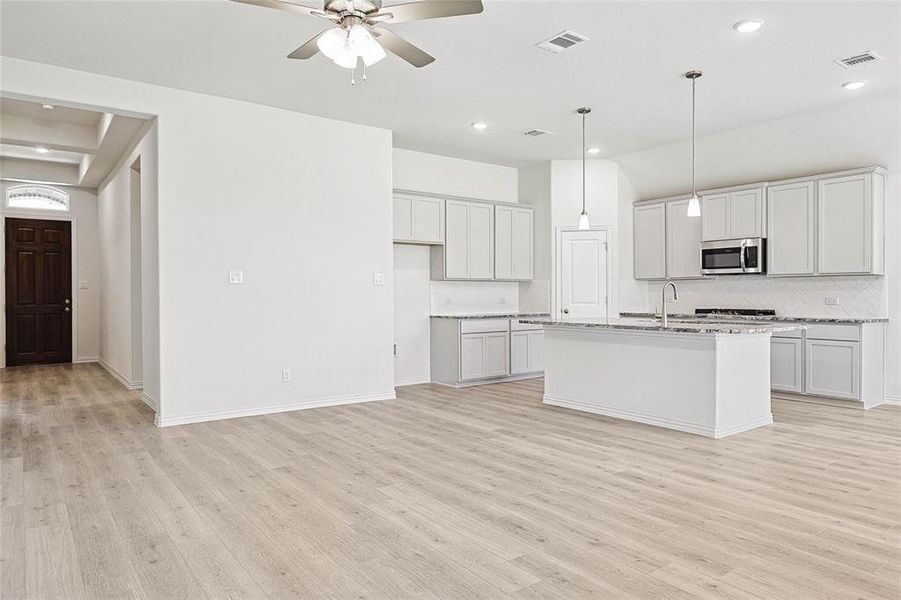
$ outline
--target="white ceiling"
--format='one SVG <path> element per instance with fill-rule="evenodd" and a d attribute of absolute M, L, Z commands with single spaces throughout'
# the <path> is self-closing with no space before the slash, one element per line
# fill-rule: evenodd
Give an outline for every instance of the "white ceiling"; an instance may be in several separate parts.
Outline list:
<path fill-rule="evenodd" d="M 325 27 L 320 19 L 224 1 L 52 2 L 1 2 L 0 51 L 5 55 L 266 104 L 391 129 L 398 147 L 516 166 L 541 160 L 579 157 L 579 119 L 573 109 L 586 104 L 595 110 L 589 118 L 589 144 L 604 148 L 600 157 L 617 156 L 686 139 L 689 134 L 690 88 L 681 73 L 695 67 L 705 71 L 698 83 L 698 133 L 707 135 L 886 94 L 898 94 L 900 2 L 725 2 L 487 1 L 481 15 L 399 24 L 391 28 L 438 58 L 434 64 L 418 70 L 392 56 L 369 70 L 369 80 L 351 88 L 347 71 L 318 56 L 308 61 L 290 61 L 284 56 Z M 588 36 L 592 40 L 556 56 L 535 47 L 536 43 L 566 28 Z M 886 61 L 849 72 L 831 60 L 866 50 L 878 52 Z M 753 35 L 739 35 L 731 29 L 734 22 L 751 16 L 766 19 L 765 27 Z M 865 89 L 852 93 L 839 87 L 844 80 L 869 79 Z M 551 130 L 555 135 L 529 139 L 520 133 L 532 128 Z M 478 133 L 467 125 L 484 120 L 491 127 Z"/>

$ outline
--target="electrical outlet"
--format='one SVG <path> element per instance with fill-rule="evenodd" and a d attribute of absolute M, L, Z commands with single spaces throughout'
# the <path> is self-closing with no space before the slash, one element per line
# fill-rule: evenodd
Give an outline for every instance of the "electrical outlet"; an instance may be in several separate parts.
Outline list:
<path fill-rule="evenodd" d="M 445 296 L 441 298 L 442 304 L 445 306 L 449 306 L 451 303 L 450 298 Z"/>
<path fill-rule="evenodd" d="M 87 280 L 79 280 L 78 284 L 78 288 L 81 289 L 89 289 L 89 285 Z"/>
<path fill-rule="evenodd" d="M 289 382 L 291 377 L 290 374 L 290 369 L 286 368 L 285 367 L 282 371 L 282 380 L 285 384 Z"/>
<path fill-rule="evenodd" d="M 500 299 L 500 303 L 501 305 L 505 305 L 507 304 L 507 300 L 505 297 L 501 297 Z"/>
<path fill-rule="evenodd" d="M 828 305 L 832 306 L 836 306 L 840 305 L 840 298 L 838 297 L 825 297 L 825 304 Z"/>
<path fill-rule="evenodd" d="M 229 284 L 244 284 L 243 271 L 228 271 L 228 280 Z"/>

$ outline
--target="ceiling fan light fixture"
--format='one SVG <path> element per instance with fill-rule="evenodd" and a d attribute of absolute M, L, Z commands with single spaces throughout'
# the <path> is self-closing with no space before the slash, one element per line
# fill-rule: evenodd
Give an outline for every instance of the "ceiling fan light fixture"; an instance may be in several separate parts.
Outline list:
<path fill-rule="evenodd" d="M 319 37 L 316 43 L 321 53 L 329 59 L 334 61 L 339 55 L 345 51 L 346 39 L 343 29 L 339 28 L 335 28 L 327 31 Z"/>
<path fill-rule="evenodd" d="M 386 52 L 367 29 L 363 25 L 356 24 L 350 30 L 348 36 L 348 40 L 351 50 L 363 59 L 364 63 L 367 67 L 372 65 L 385 58 Z"/>

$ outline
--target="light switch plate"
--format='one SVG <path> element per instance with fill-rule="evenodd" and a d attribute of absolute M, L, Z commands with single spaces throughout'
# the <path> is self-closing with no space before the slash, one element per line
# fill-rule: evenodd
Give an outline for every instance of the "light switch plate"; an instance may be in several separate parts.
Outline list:
<path fill-rule="evenodd" d="M 379 286 L 384 285 L 384 275 L 385 274 L 377 272 L 373 274 L 373 285 Z"/>
<path fill-rule="evenodd" d="M 89 289 L 89 285 L 87 280 L 79 280 L 78 285 L 78 289 Z"/>
<path fill-rule="evenodd" d="M 838 297 L 825 297 L 825 304 L 827 305 L 834 306 L 838 306 L 840 303 L 840 298 Z"/>
<path fill-rule="evenodd" d="M 244 284 L 243 271 L 238 270 L 234 271 L 228 271 L 228 282 L 231 284 Z"/>

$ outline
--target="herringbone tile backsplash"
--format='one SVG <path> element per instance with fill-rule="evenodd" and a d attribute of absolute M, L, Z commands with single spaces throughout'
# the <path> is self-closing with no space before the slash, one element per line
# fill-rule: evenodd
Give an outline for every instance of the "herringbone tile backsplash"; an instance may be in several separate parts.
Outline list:
<path fill-rule="evenodd" d="M 808 317 L 881 317 L 886 315 L 886 295 L 885 278 L 877 276 L 805 277 L 781 278 L 749 275 L 720 276 L 715 279 L 676 281 L 680 300 L 673 302 L 668 301 L 669 312 L 689 313 L 698 308 L 774 308 L 778 315 Z M 648 302 L 650 310 L 660 309 L 662 283 L 654 282 L 648 285 Z M 836 306 L 827 305 L 824 299 L 828 297 L 838 297 L 840 304 Z"/>

